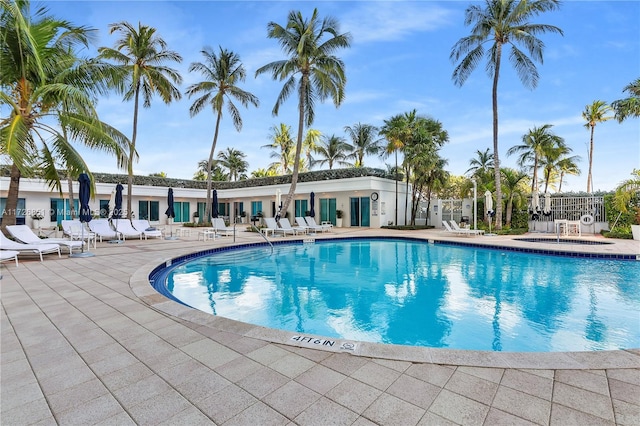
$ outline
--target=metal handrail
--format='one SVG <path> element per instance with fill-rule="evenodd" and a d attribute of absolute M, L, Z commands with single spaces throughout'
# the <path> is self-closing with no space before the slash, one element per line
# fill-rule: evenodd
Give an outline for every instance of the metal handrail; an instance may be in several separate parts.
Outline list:
<path fill-rule="evenodd" d="M 272 244 L 262 232 L 253 224 L 251 224 L 251 227 L 257 231 L 265 240 L 269 245 L 271 248 L 271 254 L 273 254 L 273 252 L 274 248 Z"/>

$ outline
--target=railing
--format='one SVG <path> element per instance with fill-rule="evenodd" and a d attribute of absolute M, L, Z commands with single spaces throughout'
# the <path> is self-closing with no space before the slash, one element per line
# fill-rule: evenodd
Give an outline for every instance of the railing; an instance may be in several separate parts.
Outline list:
<path fill-rule="evenodd" d="M 272 244 L 268 239 L 265 234 L 262 233 L 255 225 L 251 224 L 251 228 L 255 230 L 258 234 L 262 236 L 265 241 L 267 242 L 271 249 L 271 254 L 273 254 L 273 251 L 274 249 Z M 235 237 L 235 233 L 234 231 L 234 235 Z"/>

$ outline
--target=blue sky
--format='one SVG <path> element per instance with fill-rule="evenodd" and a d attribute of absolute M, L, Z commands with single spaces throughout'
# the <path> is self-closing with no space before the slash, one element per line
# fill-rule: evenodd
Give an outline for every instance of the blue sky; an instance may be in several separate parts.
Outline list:
<path fill-rule="evenodd" d="M 184 62 L 172 66 L 183 74 L 182 93 L 188 85 L 201 81 L 201 75 L 187 72 L 190 63 L 203 61 L 203 46 L 222 47 L 238 53 L 247 70 L 247 80 L 240 86 L 260 97 L 260 108 L 242 109 L 243 129 L 237 133 L 228 116 L 223 117 L 216 153 L 231 146 L 246 153 L 250 171 L 268 166 L 273 160 L 266 148 L 271 127 L 286 122 L 296 131 L 296 98 L 290 97 L 276 118 L 270 114 L 282 84 L 264 74 L 255 79 L 256 68 L 284 57 L 276 41 L 266 38 L 269 21 L 285 24 L 289 10 L 300 10 L 308 17 L 316 6 L 321 16 L 331 15 L 341 23 L 341 31 L 352 33 L 352 47 L 338 54 L 345 60 L 347 76 L 346 99 L 338 110 L 329 102 L 317 105 L 314 127 L 326 135 L 344 136 L 343 127 L 360 122 L 381 126 L 386 118 L 414 109 L 441 122 L 451 138 L 440 154 L 449 161 L 447 171 L 462 176 L 477 151 L 492 147 L 491 81 L 480 64 L 462 88 L 452 84 L 453 65 L 448 58 L 454 44 L 471 30 L 464 25 L 464 12 L 471 1 L 315 1 L 295 2 L 249 1 L 47 1 L 46 5 L 55 16 L 99 30 L 96 46 L 113 46 L 117 36 L 108 34 L 108 24 L 123 21 L 155 27 L 170 49 L 182 54 Z M 566 178 L 562 191 L 586 191 L 589 134 L 580 113 L 595 100 L 610 102 L 624 97 L 623 88 L 640 76 L 640 1 L 564 1 L 559 11 L 543 14 L 533 22 L 555 25 L 564 30 L 564 35 L 542 34 L 545 45 L 544 64 L 537 64 L 541 80 L 533 92 L 522 85 L 508 62 L 503 62 L 499 86 L 500 152 L 502 166 L 515 167 L 515 157 L 506 157 L 507 148 L 520 143 L 522 136 L 535 126 L 550 124 L 581 159 L 582 176 Z M 149 109 L 141 109 L 137 145 L 141 160 L 134 167 L 134 173 L 142 175 L 163 171 L 173 178 L 192 178 L 199 160 L 207 159 L 216 122 L 210 109 L 191 119 L 188 110 L 194 99 L 184 98 L 167 106 L 157 97 Z M 611 190 L 640 166 L 640 120 L 632 119 L 620 124 L 613 120 L 596 125 L 593 176 L 595 190 Z M 97 105 L 101 118 L 131 136 L 133 102 L 125 103 L 114 93 Z M 82 150 L 93 172 L 118 172 L 114 159 Z M 385 160 L 366 156 L 364 166 L 384 167 Z"/>

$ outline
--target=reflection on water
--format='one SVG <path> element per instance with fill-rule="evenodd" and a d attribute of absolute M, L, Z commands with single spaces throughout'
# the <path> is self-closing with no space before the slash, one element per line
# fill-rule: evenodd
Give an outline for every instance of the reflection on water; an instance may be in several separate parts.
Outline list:
<path fill-rule="evenodd" d="M 639 286 L 640 262 L 577 259 L 462 247 L 451 247 L 404 240 L 355 240 L 277 247 L 271 256 L 262 248 L 225 253 L 197 260 L 177 268 L 168 277 L 168 287 L 178 299 L 200 310 L 254 324 L 304 333 L 356 340 L 421 346 L 500 351 L 554 351 L 612 349 L 640 347 L 640 291 Z"/>

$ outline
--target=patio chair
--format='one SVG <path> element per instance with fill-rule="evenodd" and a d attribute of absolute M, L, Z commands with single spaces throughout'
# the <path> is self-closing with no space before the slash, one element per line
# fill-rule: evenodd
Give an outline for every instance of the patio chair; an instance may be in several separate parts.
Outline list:
<path fill-rule="evenodd" d="M 9 239 L 0 231 L 0 246 L 3 251 L 8 250 L 13 251 L 17 251 L 22 254 L 35 254 L 39 255 L 41 263 L 43 260 L 43 254 L 54 253 L 58 253 L 58 256 L 61 257 L 60 244 L 26 244 L 14 241 Z"/>
<path fill-rule="evenodd" d="M 65 239 L 55 238 L 41 238 L 37 235 L 26 225 L 8 225 L 6 228 L 13 238 L 25 244 L 59 244 L 60 246 L 64 246 L 68 248 L 70 255 L 74 249 L 72 248 L 82 249 L 84 243 L 81 241 L 73 241 Z"/>
<path fill-rule="evenodd" d="M 152 227 L 148 220 L 144 219 L 132 219 L 131 223 L 134 229 L 142 233 L 143 237 L 147 240 L 149 237 L 164 239 L 164 230 Z"/>
<path fill-rule="evenodd" d="M 118 219 L 112 219 L 111 223 L 117 233 L 119 233 L 122 237 L 123 241 L 126 240 L 126 237 L 133 238 L 137 237 L 139 240 L 143 240 L 143 233 L 135 229 L 132 225 L 131 221 L 126 218 L 122 218 Z"/>
<path fill-rule="evenodd" d="M 93 243 L 93 247 L 96 248 L 96 243 L 97 239 L 96 234 L 89 229 L 87 223 L 83 223 L 76 219 L 72 220 L 62 220 L 61 224 L 63 232 L 63 235 L 69 237 L 70 240 L 86 241 L 89 246 Z"/>
<path fill-rule="evenodd" d="M 270 232 L 273 237 L 275 233 L 275 232 L 278 228 L 278 226 L 274 218 L 264 218 L 265 217 L 262 218 L 266 227 L 263 227 L 259 228 L 259 231 L 267 236 L 268 236 Z"/>
<path fill-rule="evenodd" d="M 318 231 L 322 231 L 320 227 L 317 228 L 309 226 L 305 220 L 304 217 L 296 217 L 295 219 L 298 227 L 305 229 L 307 233 L 313 233 Z"/>
<path fill-rule="evenodd" d="M 295 235 L 296 231 L 293 229 L 285 229 L 279 226 L 276 221 L 275 218 L 263 218 L 267 227 L 266 229 L 270 230 L 274 236 L 276 233 L 280 234 L 284 236 L 291 235 Z"/>
<path fill-rule="evenodd" d="M 223 218 L 212 218 L 213 223 L 212 224 L 215 231 L 226 236 L 232 235 L 236 232 L 235 231 L 234 227 L 226 225 Z"/>
<path fill-rule="evenodd" d="M 308 225 L 309 226 L 315 229 L 321 228 L 319 229 L 323 232 L 330 232 L 333 226 L 332 224 L 324 224 L 318 225 L 315 220 L 315 218 L 310 216 L 307 216 L 304 218 Z"/>
<path fill-rule="evenodd" d="M 105 239 L 119 239 L 119 233 L 112 229 L 108 219 L 93 219 L 92 221 L 88 222 L 90 230 L 98 237 L 101 242 Z"/>
<path fill-rule="evenodd" d="M 300 226 L 293 227 L 289 221 L 288 218 L 281 218 L 280 220 L 280 224 L 281 228 L 288 231 L 288 230 L 292 230 L 294 234 L 295 235 L 303 233 L 307 233 L 307 229 Z"/>
<path fill-rule="evenodd" d="M 442 223 L 445 228 L 446 232 L 455 235 L 459 236 L 464 235 L 469 236 L 473 235 L 472 233 L 468 232 L 470 230 L 465 230 L 461 229 L 459 230 L 453 229 L 449 223 L 445 220 L 443 220 Z"/>
<path fill-rule="evenodd" d="M 0 262 L 11 260 L 15 260 L 16 268 L 18 265 L 18 256 L 20 252 L 19 251 L 11 250 L 6 250 L 2 249 L 4 250 L 0 250 Z"/>
<path fill-rule="evenodd" d="M 471 235 L 480 235 L 484 234 L 484 230 L 477 230 L 465 228 L 461 228 L 457 223 L 455 220 L 451 220 L 449 221 L 453 230 L 462 232 L 467 233 Z"/>

